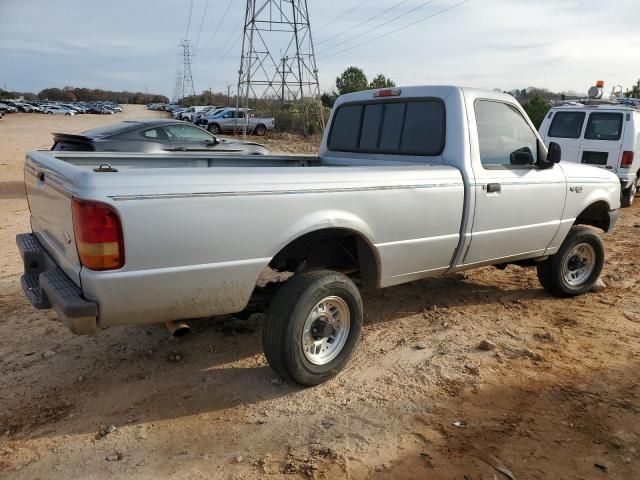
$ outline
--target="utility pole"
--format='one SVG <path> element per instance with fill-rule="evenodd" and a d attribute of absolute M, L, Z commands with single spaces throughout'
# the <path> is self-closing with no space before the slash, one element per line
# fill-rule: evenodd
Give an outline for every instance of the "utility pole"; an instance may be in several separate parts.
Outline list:
<path fill-rule="evenodd" d="M 268 113 L 274 100 L 284 103 L 285 99 L 298 105 L 301 112 L 301 129 L 306 135 L 309 120 L 314 120 L 320 128 L 324 129 L 324 122 L 317 69 L 311 31 L 307 0 L 247 0 L 244 25 L 244 32 L 238 79 L 236 106 L 240 106 L 247 111 L 251 106 Z M 281 57 L 276 60 L 271 52 L 283 47 L 284 51 Z M 246 134 L 248 118 L 246 114 L 242 133 Z"/>
<path fill-rule="evenodd" d="M 230 93 L 232 85 L 231 84 L 227 84 L 227 107 L 230 107 Z"/>

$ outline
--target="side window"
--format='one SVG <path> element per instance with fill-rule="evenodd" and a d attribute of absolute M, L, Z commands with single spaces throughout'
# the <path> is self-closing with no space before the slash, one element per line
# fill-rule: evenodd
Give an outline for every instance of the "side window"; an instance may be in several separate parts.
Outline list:
<path fill-rule="evenodd" d="M 590 114 L 584 138 L 594 140 L 606 140 L 615 141 L 621 139 L 623 121 L 623 117 L 622 113 L 615 113 L 595 112 Z"/>
<path fill-rule="evenodd" d="M 232 118 L 233 114 L 234 113 L 230 111 L 226 113 L 223 116 L 223 118 Z"/>
<path fill-rule="evenodd" d="M 142 136 L 148 139 L 156 140 L 165 139 L 166 139 L 166 135 L 164 133 L 161 128 L 151 128 L 141 132 Z"/>
<path fill-rule="evenodd" d="M 561 138 L 566 138 L 575 139 L 580 138 L 585 118 L 585 112 L 556 112 L 552 120 L 548 133 L 548 137 Z"/>
<path fill-rule="evenodd" d="M 475 104 L 476 119 L 477 123 L 481 163 L 485 168 L 508 167 L 520 165 L 530 165 L 536 162 L 537 154 L 537 138 L 525 119 L 515 107 L 501 102 L 486 100 L 478 100 Z"/>
<path fill-rule="evenodd" d="M 164 127 L 170 139 L 176 141 L 212 141 L 212 136 L 206 132 L 198 128 L 187 125 L 169 125 Z"/>

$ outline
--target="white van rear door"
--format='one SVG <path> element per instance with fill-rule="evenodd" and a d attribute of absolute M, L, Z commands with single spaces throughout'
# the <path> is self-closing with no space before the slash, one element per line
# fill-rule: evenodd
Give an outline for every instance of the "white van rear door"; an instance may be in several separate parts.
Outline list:
<path fill-rule="evenodd" d="M 562 160 L 576 163 L 580 163 L 580 144 L 587 112 L 581 111 L 559 110 L 554 112 L 553 116 L 547 124 L 548 128 L 546 132 L 542 132 L 547 148 L 550 142 L 554 142 L 560 145 L 562 152 Z"/>
<path fill-rule="evenodd" d="M 616 172 L 619 165 L 622 149 L 624 126 L 624 113 L 613 111 L 594 111 L 589 113 L 586 126 L 580 146 L 580 162 Z"/>

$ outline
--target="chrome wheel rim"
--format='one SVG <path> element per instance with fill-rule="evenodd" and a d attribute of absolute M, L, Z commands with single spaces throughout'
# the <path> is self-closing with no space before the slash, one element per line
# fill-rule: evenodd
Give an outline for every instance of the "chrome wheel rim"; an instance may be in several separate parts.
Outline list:
<path fill-rule="evenodd" d="M 309 362 L 315 365 L 325 365 L 337 357 L 346 343 L 350 328 L 350 310 L 347 304 L 342 298 L 335 296 L 328 296 L 319 301 L 310 312 L 305 321 L 302 333 L 302 346 L 304 355 Z"/>
<path fill-rule="evenodd" d="M 575 246 L 567 255 L 563 264 L 563 268 L 562 272 L 564 280 L 569 286 L 578 286 L 586 282 L 593 272 L 596 264 L 596 253 L 594 247 L 587 243 L 582 243 Z"/>

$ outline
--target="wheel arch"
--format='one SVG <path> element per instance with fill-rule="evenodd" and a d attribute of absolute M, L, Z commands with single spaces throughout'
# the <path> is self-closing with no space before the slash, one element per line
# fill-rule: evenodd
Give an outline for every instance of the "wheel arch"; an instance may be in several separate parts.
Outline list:
<path fill-rule="evenodd" d="M 587 225 L 599 228 L 606 232 L 610 230 L 615 222 L 610 213 L 611 212 L 611 208 L 608 202 L 604 200 L 597 200 L 592 203 L 582 210 L 582 211 L 576 218 L 574 225 Z"/>
<path fill-rule="evenodd" d="M 306 229 L 282 245 L 274 255 L 269 263 L 269 267 L 278 270 L 306 262 L 312 265 L 321 265 L 325 268 L 338 270 L 348 274 L 357 273 L 366 287 L 379 287 L 381 274 L 379 253 L 369 236 L 352 227 L 333 225 Z"/>

